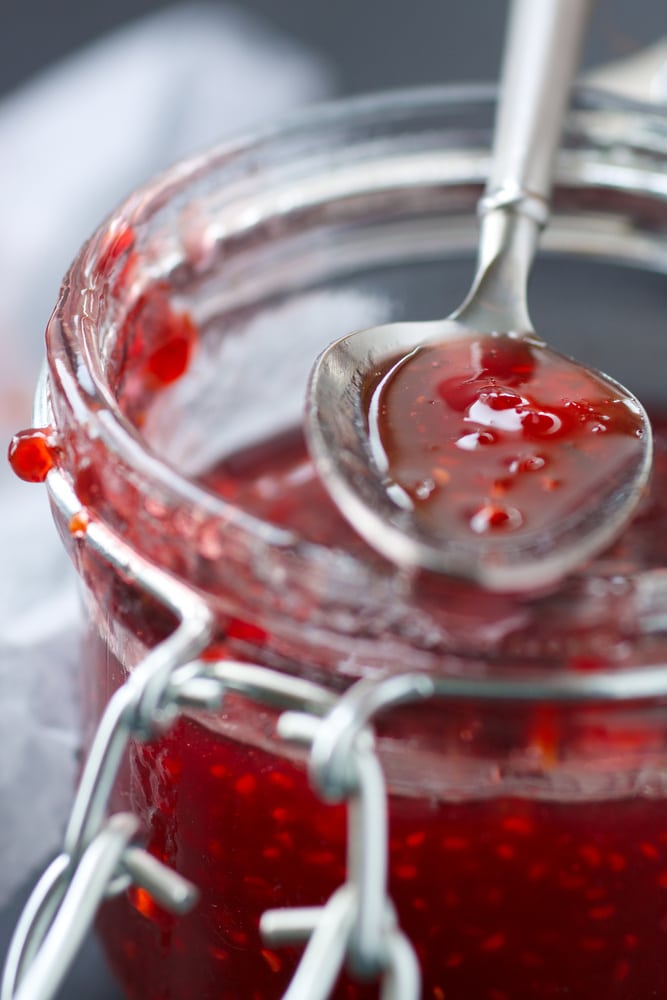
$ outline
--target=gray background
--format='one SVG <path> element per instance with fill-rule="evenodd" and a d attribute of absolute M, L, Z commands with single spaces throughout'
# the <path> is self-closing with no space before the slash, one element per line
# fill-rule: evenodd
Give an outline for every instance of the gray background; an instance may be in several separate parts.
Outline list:
<path fill-rule="evenodd" d="M 505 0 L 373 0 L 246 0 L 238 5 L 257 12 L 287 33 L 326 54 L 340 71 L 341 91 L 348 93 L 387 87 L 450 80 L 494 79 L 499 63 L 499 44 L 506 7 Z M 134 17 L 167 6 L 162 0 L 116 0 L 112 3 L 92 3 L 86 0 L 5 0 L 0 18 L 0 93 L 10 89 L 61 56 Z M 667 13 L 663 0 L 597 0 L 584 60 L 589 63 L 621 55 L 662 35 L 667 29 Z"/>
<path fill-rule="evenodd" d="M 502 0 L 385 0 L 373 4 L 367 0 L 246 0 L 245 7 L 258 13 L 286 33 L 322 53 L 333 66 L 341 93 L 355 93 L 383 88 L 441 81 L 493 79 L 497 76 L 506 3 Z M 107 31 L 139 15 L 168 6 L 158 0 L 115 0 L 111 4 L 77 0 L 5 0 L 0 17 L 0 95 L 7 93 L 50 64 Z M 628 53 L 667 34 L 667 10 L 663 0 L 598 0 L 583 62 L 589 65 Z M 94 941 L 90 941 L 59 997 L 104 1000 L 120 1000 L 119 992 L 110 981 Z M 28 888 L 17 896 L 13 905 L 0 912 L 0 956 L 4 950 Z M 99 206 L 101 216 L 108 206 Z"/>

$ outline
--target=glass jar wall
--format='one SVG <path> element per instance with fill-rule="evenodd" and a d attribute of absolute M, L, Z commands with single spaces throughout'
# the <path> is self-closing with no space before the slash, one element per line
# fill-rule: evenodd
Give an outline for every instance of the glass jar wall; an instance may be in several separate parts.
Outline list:
<path fill-rule="evenodd" d="M 661 689 L 617 699 L 550 699 L 547 685 L 565 676 L 584 687 L 591 676 L 642 675 L 667 663 L 667 397 L 664 384 L 663 272 L 667 267 L 667 130 L 659 113 L 581 93 L 559 167 L 555 214 L 532 282 L 536 324 L 551 344 L 617 376 L 650 407 L 658 444 L 652 490 L 632 527 L 612 548 L 553 591 L 516 599 L 437 578 L 397 571 L 365 546 L 332 509 L 310 466 L 299 428 L 306 379 L 317 352 L 338 335 L 388 318 L 434 319 L 460 301 L 471 274 L 476 231 L 475 204 L 484 181 L 493 111 L 491 92 L 469 88 L 396 94 L 333 106 L 176 168 L 128 200 L 95 234 L 71 269 L 48 331 L 50 408 L 58 437 L 59 467 L 92 517 L 110 526 L 140 553 L 203 595 L 217 621 L 208 659 L 235 658 L 316 682 L 336 697 L 359 678 L 379 680 L 409 671 L 467 684 L 467 696 L 393 710 L 378 721 L 379 752 L 390 788 L 390 887 L 400 924 L 414 943 L 422 967 L 424 996 L 438 1000 L 649 995 L 667 983 L 663 939 L 667 925 L 667 745 Z M 275 998 L 284 993 L 301 950 L 267 947 L 259 934 L 259 915 L 271 907 L 320 905 L 344 879 L 346 827 L 342 807 L 323 804 L 309 786 L 302 753 L 276 736 L 277 711 L 235 694 L 217 714 L 189 713 L 157 741 L 134 745 L 115 791 L 115 803 L 141 817 L 151 852 L 201 886 L 203 899 L 188 917 L 169 916 L 144 890 L 133 890 L 105 906 L 99 924 L 112 965 L 132 998 Z M 90 725 L 145 652 L 173 629 L 173 617 L 62 526 L 84 580 L 91 630 L 85 670 Z M 344 978 L 337 996 L 373 996 L 377 988 Z M 531 697 L 507 697 L 518 680 Z"/>

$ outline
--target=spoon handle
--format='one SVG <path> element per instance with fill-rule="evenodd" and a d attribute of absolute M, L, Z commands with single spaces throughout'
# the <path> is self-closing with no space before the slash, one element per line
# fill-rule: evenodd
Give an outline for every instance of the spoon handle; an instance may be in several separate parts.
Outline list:
<path fill-rule="evenodd" d="M 525 334 L 533 332 L 526 299 L 527 280 L 540 232 L 548 218 L 555 155 L 561 136 L 564 118 L 592 0 L 512 0 L 502 71 L 490 172 L 484 195 L 479 204 L 481 223 L 477 269 L 473 285 L 464 303 L 452 317 L 480 332 L 509 331 Z"/>
<path fill-rule="evenodd" d="M 527 197 L 526 211 L 540 215 L 546 222 L 548 200 L 551 192 L 554 160 L 561 136 L 565 114 L 591 6 L 593 0 L 514 0 L 511 6 L 501 77 L 500 95 L 495 130 L 491 169 L 482 210 L 500 206 L 509 198 L 518 209 L 517 198 Z"/>

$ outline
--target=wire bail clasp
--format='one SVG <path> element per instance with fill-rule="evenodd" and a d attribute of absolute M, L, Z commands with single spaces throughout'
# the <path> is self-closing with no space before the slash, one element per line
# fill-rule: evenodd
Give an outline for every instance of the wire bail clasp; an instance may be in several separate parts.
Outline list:
<path fill-rule="evenodd" d="M 284 1000 L 327 1000 L 344 965 L 357 980 L 381 978 L 381 1000 L 418 1000 L 421 988 L 420 969 L 413 946 L 398 925 L 396 912 L 387 890 L 388 844 L 387 789 L 369 721 L 383 708 L 433 694 L 429 678 L 414 675 L 378 683 L 361 681 L 348 690 L 323 720 L 302 713 L 288 712 L 279 718 L 278 731 L 283 738 L 310 745 L 310 779 L 325 802 L 346 802 L 348 815 L 347 876 L 345 883 L 335 891 L 324 906 L 270 910 L 263 914 L 260 926 L 262 936 L 274 946 L 308 939 L 308 944 Z"/>

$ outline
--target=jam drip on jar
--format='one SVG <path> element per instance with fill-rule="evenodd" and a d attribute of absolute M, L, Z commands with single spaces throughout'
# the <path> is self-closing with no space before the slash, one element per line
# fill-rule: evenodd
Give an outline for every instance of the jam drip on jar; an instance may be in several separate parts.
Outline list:
<path fill-rule="evenodd" d="M 20 431 L 12 437 L 8 451 L 8 459 L 11 467 L 17 477 L 27 482 L 37 483 L 44 482 L 49 472 L 55 464 L 58 450 L 53 430 L 49 428 L 33 428 Z"/>
<path fill-rule="evenodd" d="M 369 389 L 370 437 L 376 460 L 386 476 L 387 490 L 398 505 L 410 509 L 421 522 L 432 529 L 445 522 L 452 537 L 512 532 L 517 536 L 544 530 L 575 512 L 597 481 L 604 481 L 630 460 L 643 433 L 641 416 L 624 395 L 612 396 L 607 383 L 566 357 L 542 350 L 539 341 L 493 334 L 472 342 L 468 339 L 421 347 L 406 358 L 393 359 L 378 373 Z"/>
<path fill-rule="evenodd" d="M 145 291 L 137 298 L 125 319 L 123 334 L 116 345 L 111 365 L 112 375 L 111 380 L 124 415 L 140 428 L 144 422 L 147 409 L 156 394 L 181 379 L 188 369 L 198 343 L 198 329 L 190 313 L 180 308 L 174 303 L 169 285 L 165 282 L 158 282 Z"/>

